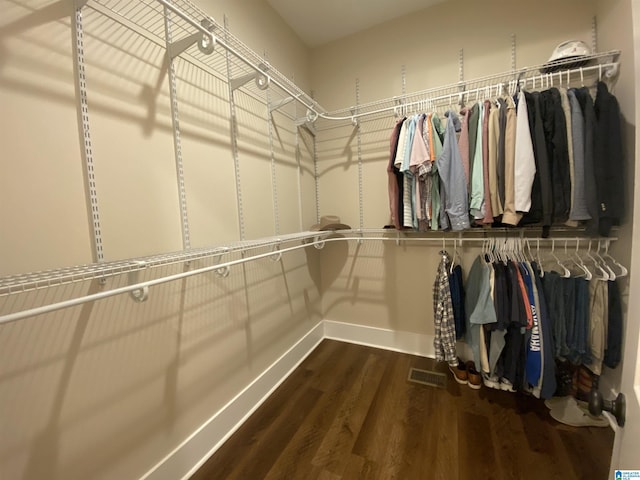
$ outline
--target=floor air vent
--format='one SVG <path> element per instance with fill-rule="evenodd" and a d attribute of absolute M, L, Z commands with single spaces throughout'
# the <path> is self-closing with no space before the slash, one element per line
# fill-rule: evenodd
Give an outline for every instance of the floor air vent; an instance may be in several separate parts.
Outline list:
<path fill-rule="evenodd" d="M 431 371 L 411 368 L 409 374 L 408 381 L 425 385 L 442 388 L 446 388 L 446 375 L 442 373 Z"/>

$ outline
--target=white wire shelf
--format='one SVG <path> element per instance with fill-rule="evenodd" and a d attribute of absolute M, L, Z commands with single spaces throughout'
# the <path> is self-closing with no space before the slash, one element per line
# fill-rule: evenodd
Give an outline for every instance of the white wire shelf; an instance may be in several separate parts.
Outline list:
<path fill-rule="evenodd" d="M 312 238 L 321 238 L 326 236 L 327 232 L 314 232 L 309 231 L 259 239 L 252 241 L 244 241 L 206 248 L 142 257 L 120 261 L 108 262 L 75 266 L 3 277 L 0 278 L 0 296 L 2 296 L 72 283 L 81 282 L 97 279 L 106 279 L 110 277 L 127 273 L 179 263 L 183 263 L 217 257 L 240 251 L 248 251 L 260 248 L 277 247 L 284 244 L 296 241 L 302 241 Z"/>
<path fill-rule="evenodd" d="M 213 35 L 214 41 L 213 52 L 209 54 L 202 52 L 196 41 L 178 56 L 219 79 L 227 81 L 252 75 L 264 73 L 268 79 L 273 104 L 291 97 L 314 112 L 325 113 L 324 109 L 305 92 L 261 56 L 247 46 L 213 18 L 188 0 L 139 0 L 135 1 L 117 0 L 90 0 L 86 5 L 148 39 L 159 46 L 165 47 L 165 8 L 171 23 L 173 44 L 199 33 L 203 35 Z M 267 101 L 264 86 L 257 81 L 249 81 L 242 86 L 242 91 L 266 105 Z M 227 52 L 231 66 L 231 79 L 227 76 Z M 292 118 L 293 113 L 286 113 Z"/>
<path fill-rule="evenodd" d="M 174 43 L 198 33 L 205 35 L 212 34 L 216 43 L 213 54 L 203 53 L 195 43 L 179 56 L 220 79 L 227 81 L 262 73 L 268 77 L 272 105 L 293 99 L 307 108 L 306 121 L 320 120 L 319 125 L 328 127 L 327 122 L 353 121 L 360 118 L 385 114 L 407 106 L 420 105 L 424 102 L 450 99 L 461 94 L 469 95 L 482 89 L 500 86 L 506 83 L 520 81 L 521 85 L 538 77 L 542 81 L 552 82 L 555 77 L 558 84 L 567 71 L 577 74 L 593 73 L 602 65 L 616 69 L 620 51 L 616 50 L 589 55 L 581 59 L 583 66 L 575 69 L 576 59 L 568 59 L 554 62 L 555 73 L 541 74 L 545 64 L 531 66 L 400 95 L 328 112 L 309 95 L 205 12 L 188 0 L 139 0 L 134 2 L 123 0 L 90 0 L 88 5 L 149 39 L 159 45 L 164 46 L 164 26 L 165 10 L 170 12 Z M 241 87 L 244 92 L 266 104 L 265 85 L 257 81 L 249 81 Z M 227 53 L 231 67 L 231 79 L 227 75 Z M 285 112 L 287 116 L 295 119 L 295 113 Z"/>
<path fill-rule="evenodd" d="M 0 279 L 0 289 L 5 289 L 3 295 L 21 292 L 79 281 L 105 278 L 106 275 L 114 275 L 149 267 L 206 258 L 217 257 L 211 265 L 202 266 L 179 273 L 172 274 L 145 281 L 134 280 L 132 284 L 11 313 L 0 316 L 0 325 L 127 293 L 139 302 L 145 301 L 149 294 L 149 289 L 154 286 L 214 271 L 226 276 L 229 267 L 265 258 L 280 260 L 282 254 L 310 247 L 321 249 L 328 243 L 350 241 L 395 241 L 398 245 L 405 242 L 419 242 L 442 243 L 444 249 L 448 246 L 446 242 L 453 240 L 456 247 L 465 244 L 485 245 L 489 239 L 509 238 L 504 235 L 455 236 L 458 232 L 420 232 L 398 231 L 390 229 L 322 231 L 306 232 L 262 239 L 252 242 L 239 242 L 228 248 L 222 247 L 141 258 L 127 261 L 84 266 L 36 273 Z M 513 233 L 512 239 L 516 237 L 519 231 L 523 239 L 535 238 L 535 248 L 546 247 L 564 244 L 565 250 L 568 243 L 574 243 L 577 251 L 582 241 L 582 247 L 591 249 L 592 242 L 598 241 L 597 250 L 600 251 L 601 241 L 605 242 L 605 251 L 616 238 L 562 237 L 541 239 L 524 235 L 524 231 L 534 232 L 534 229 L 491 229 L 497 233 L 501 231 Z M 233 251 L 255 249 L 268 246 L 276 247 L 272 250 L 265 252 L 255 252 L 250 255 L 230 260 L 220 261 L 223 254 Z M 299 244 L 281 247 L 283 243 L 301 239 Z M 490 232 L 491 230 L 478 229 L 480 234 Z"/>
<path fill-rule="evenodd" d="M 581 66 L 576 66 L 576 59 L 560 60 L 554 63 L 554 71 L 550 73 L 540 73 L 546 64 L 536 65 L 462 81 L 374 101 L 329 112 L 320 116 L 319 129 L 333 127 L 336 121 L 352 121 L 365 117 L 373 117 L 392 114 L 405 114 L 409 111 L 432 108 L 457 102 L 461 97 L 469 103 L 475 96 L 486 94 L 490 96 L 500 96 L 503 88 L 514 89 L 518 86 L 523 88 L 550 87 L 579 82 L 585 84 L 590 80 L 601 77 L 612 82 L 618 74 L 620 50 L 613 50 L 605 52 L 593 54 L 580 59 Z"/>

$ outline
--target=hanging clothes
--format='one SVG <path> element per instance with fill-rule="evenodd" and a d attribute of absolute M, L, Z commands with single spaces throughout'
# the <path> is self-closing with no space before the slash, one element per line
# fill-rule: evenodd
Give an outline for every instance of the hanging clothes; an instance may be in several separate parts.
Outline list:
<path fill-rule="evenodd" d="M 441 181 L 442 193 L 444 199 L 444 213 L 443 218 L 448 227 L 455 231 L 470 228 L 468 197 L 464 169 L 457 142 L 456 133 L 461 127 L 457 114 L 451 110 L 446 113 L 448 118 L 445 133 L 443 149 L 436 162 Z"/>
<path fill-rule="evenodd" d="M 491 101 L 485 101 L 482 110 L 483 117 L 482 138 L 482 165 L 483 187 L 483 198 L 480 210 L 483 215 L 482 224 L 493 224 L 493 219 L 490 184 L 489 173 L 490 138 L 491 134 L 490 124 L 491 106 Z"/>
<path fill-rule="evenodd" d="M 477 105 L 477 122 L 475 126 L 476 138 L 474 144 L 475 149 L 471 166 L 470 214 L 476 220 L 482 220 L 484 217 L 484 192 L 485 186 L 484 181 L 483 148 L 485 135 L 483 131 L 484 119 L 484 105 L 481 103 Z"/>
<path fill-rule="evenodd" d="M 621 117 L 619 105 L 615 96 L 611 94 L 604 82 L 598 82 L 594 108 L 596 120 L 595 155 L 595 177 L 597 190 L 600 219 L 598 233 L 602 236 L 608 236 L 612 226 L 619 225 L 624 213 L 624 165 L 621 132 Z"/>
<path fill-rule="evenodd" d="M 482 256 L 478 256 L 475 260 L 469 272 L 467 282 L 465 302 L 466 326 L 466 341 L 471 347 L 473 354 L 475 365 L 482 365 L 480 351 L 481 346 L 480 335 L 481 325 L 497 322 L 495 309 L 491 295 L 490 268 Z"/>
<path fill-rule="evenodd" d="M 585 122 L 583 113 L 576 95 L 575 89 L 569 89 L 567 93 L 571 109 L 571 126 L 573 150 L 573 161 L 574 179 L 572 191 L 572 204 L 569 219 L 575 221 L 584 221 L 592 219 L 588 212 L 585 188 L 586 175 L 585 166 Z"/>
<path fill-rule="evenodd" d="M 461 121 L 460 135 L 458 141 L 458 148 L 459 150 L 464 172 L 467 191 L 469 191 L 470 181 L 470 131 L 469 124 L 470 110 L 463 106 L 460 113 Z"/>
<path fill-rule="evenodd" d="M 399 230 L 401 227 L 398 214 L 399 208 L 399 184 L 403 182 L 402 180 L 399 182 L 400 175 L 400 171 L 395 164 L 395 160 L 397 153 L 399 139 L 401 128 L 406 118 L 404 117 L 397 121 L 391 134 L 390 145 L 390 156 L 387 168 L 388 178 L 388 189 L 390 213 L 390 224 Z"/>
<path fill-rule="evenodd" d="M 450 260 L 449 256 L 445 251 L 440 252 L 441 258 L 433 288 L 434 321 L 435 329 L 435 336 L 434 340 L 435 356 L 437 361 L 446 361 L 452 366 L 457 367 L 458 363 L 456 352 L 456 338 L 455 323 L 449 281 L 449 275 L 448 271 Z"/>
<path fill-rule="evenodd" d="M 447 112 L 446 125 L 436 113 L 418 114 L 396 121 L 390 137 L 390 155 L 387 167 L 390 222 L 396 229 L 429 230 L 464 230 L 474 225 L 491 226 L 520 226 L 538 224 L 543 227 L 542 236 L 547 238 L 552 225 L 578 226 L 585 221 L 588 234 L 608 235 L 612 226 L 620 224 L 624 209 L 624 162 L 621 139 L 621 122 L 618 102 L 603 82 L 599 82 L 595 103 L 586 87 L 575 89 L 552 88 L 536 92 L 519 91 L 517 103 L 510 97 L 479 101 L 470 108 L 461 108 L 461 119 L 454 111 Z"/>
<path fill-rule="evenodd" d="M 590 298 L 588 339 L 589 349 L 591 356 L 590 361 L 584 363 L 587 368 L 594 374 L 599 375 L 602 373 L 602 367 L 606 345 L 606 331 L 608 323 L 608 286 L 606 282 L 595 279 L 589 282 L 589 294 Z"/>
<path fill-rule="evenodd" d="M 536 166 L 529 122 L 529 114 L 524 94 L 522 92 L 519 96 L 517 113 L 514 166 L 514 183 L 515 211 L 522 213 L 528 213 L 531 207 L 532 189 L 536 172 Z"/>
<path fill-rule="evenodd" d="M 484 223 L 493 223 L 493 219 L 502 214 L 502 206 L 499 195 L 498 174 L 499 167 L 498 160 L 501 140 L 500 133 L 500 106 L 492 106 L 489 116 L 488 131 L 488 156 L 486 174 L 488 183 L 485 183 L 485 202 L 490 204 L 490 213 L 485 215 L 486 219 Z"/>
<path fill-rule="evenodd" d="M 465 313 L 465 308 L 464 304 L 465 300 L 465 293 L 463 283 L 463 274 L 461 265 L 457 264 L 451 270 L 449 278 L 449 283 L 451 295 L 455 327 L 456 335 L 456 339 L 459 340 L 463 338 L 466 332 Z"/>
<path fill-rule="evenodd" d="M 584 154 L 585 176 L 585 187 L 587 212 L 590 218 L 586 223 L 587 231 L 591 234 L 597 234 L 599 230 L 599 214 L 597 190 L 595 176 L 595 157 L 596 121 L 595 113 L 592 99 L 588 89 L 586 87 L 574 90 L 577 99 L 581 107 L 584 119 Z"/>
<path fill-rule="evenodd" d="M 568 218 L 570 206 L 571 186 L 569 171 L 569 164 L 566 122 L 561 102 L 560 93 L 556 87 L 539 93 L 539 102 L 544 129 L 545 142 L 550 170 L 551 189 L 552 195 L 551 222 L 564 223 Z"/>
<path fill-rule="evenodd" d="M 606 348 L 604 358 L 604 364 L 610 368 L 616 368 L 620 362 L 621 358 L 622 339 L 623 333 L 622 306 L 620 293 L 617 280 L 608 281 L 608 315 L 607 338 Z"/>
<path fill-rule="evenodd" d="M 504 208 L 502 223 L 513 226 L 517 226 L 523 216 L 516 211 L 516 192 L 515 179 L 516 171 L 515 167 L 516 145 L 517 116 L 514 101 L 508 97 L 506 104 L 506 119 L 504 139 L 505 149 L 504 182 L 504 200 L 503 204 Z"/>

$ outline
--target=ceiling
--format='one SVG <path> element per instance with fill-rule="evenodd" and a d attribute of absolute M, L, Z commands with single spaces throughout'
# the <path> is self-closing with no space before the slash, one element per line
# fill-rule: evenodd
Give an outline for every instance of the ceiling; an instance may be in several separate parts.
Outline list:
<path fill-rule="evenodd" d="M 347 36 L 393 19 L 429 7 L 447 0 L 266 0 L 297 34 L 308 47 L 316 47 L 337 39 Z"/>

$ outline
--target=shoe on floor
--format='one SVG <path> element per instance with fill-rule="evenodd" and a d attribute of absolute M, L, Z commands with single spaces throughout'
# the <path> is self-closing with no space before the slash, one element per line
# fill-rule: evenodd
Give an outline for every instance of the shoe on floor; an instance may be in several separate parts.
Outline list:
<path fill-rule="evenodd" d="M 500 390 L 500 385 L 499 380 L 497 376 L 491 376 L 488 374 L 484 373 L 483 372 L 482 377 L 483 382 L 486 387 L 495 389 Z"/>
<path fill-rule="evenodd" d="M 511 392 L 511 393 L 516 392 L 516 390 L 511 382 L 503 377 L 503 378 L 500 379 L 500 388 L 501 390 Z"/>
<path fill-rule="evenodd" d="M 466 367 L 464 363 L 458 358 L 458 363 L 455 367 L 449 364 L 449 368 L 452 373 L 454 378 L 457 383 L 462 384 L 468 384 L 468 375 Z"/>
<path fill-rule="evenodd" d="M 470 388 L 475 389 L 480 389 L 482 384 L 482 377 L 480 373 L 476 370 L 474 362 L 470 360 L 466 362 L 466 368 L 468 380 L 468 384 Z"/>
<path fill-rule="evenodd" d="M 566 397 L 557 397 L 560 399 L 551 403 L 552 406 L 550 412 L 551 417 L 564 424 L 576 427 L 592 426 L 593 427 L 609 427 L 609 421 L 604 417 L 594 417 L 578 405 L 574 397 L 568 396 Z M 548 406 L 547 402 L 544 403 Z"/>

